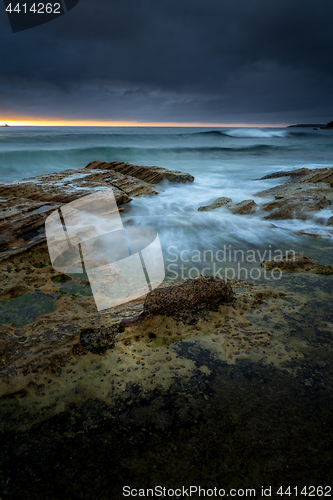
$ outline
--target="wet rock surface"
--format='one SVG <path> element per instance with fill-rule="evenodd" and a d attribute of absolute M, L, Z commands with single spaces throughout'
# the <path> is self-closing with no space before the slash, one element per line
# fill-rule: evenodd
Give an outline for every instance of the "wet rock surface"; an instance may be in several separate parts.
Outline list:
<path fill-rule="evenodd" d="M 312 183 L 314 184 L 323 183 L 331 185 L 333 182 L 333 168 L 317 168 L 315 169 L 301 168 L 299 169 L 279 172 L 275 172 L 262 177 L 260 180 L 270 179 L 284 177 L 289 177 L 293 182 L 302 183 Z"/>
<path fill-rule="evenodd" d="M 316 217 L 317 222 L 326 225 L 330 217 L 320 218 L 320 211 L 324 209 L 331 209 L 333 201 L 333 191 L 332 187 L 333 179 L 333 168 L 326 168 L 310 169 L 302 168 L 293 171 L 279 172 L 273 173 L 263 177 L 262 179 L 271 179 L 283 177 L 289 177 L 289 180 L 285 183 L 263 191 L 256 193 L 256 196 L 263 198 L 270 197 L 274 197 L 274 200 L 264 203 L 259 206 L 264 218 L 280 220 L 287 219 L 294 219 L 307 220 Z M 267 216 L 264 212 L 270 212 Z"/>
<path fill-rule="evenodd" d="M 175 488 L 197 484 L 207 488 L 258 488 L 257 497 L 262 485 L 288 485 L 331 484 L 332 478 L 333 344 L 332 279 L 327 266 L 322 266 L 303 256 L 295 257 L 296 266 L 282 258 L 281 269 L 306 272 L 284 273 L 280 281 L 273 286 L 233 279 L 226 283 L 201 277 L 197 280 L 164 283 L 157 297 L 142 298 L 111 310 L 97 312 L 89 284 L 85 278 L 57 272 L 51 267 L 45 241 L 17 240 L 20 247 L 7 249 L 0 258 L 0 303 L 8 316 L 0 316 L 0 496 L 7 499 L 122 499 L 122 487 L 128 483 L 134 488 L 151 488 L 157 485 Z M 31 308 L 27 323 L 20 321 L 20 305 Z M 289 188 L 276 193 L 279 202 Z M 280 262 L 263 263 L 276 269 Z"/>
<path fill-rule="evenodd" d="M 222 197 L 215 200 L 212 204 L 204 206 L 199 207 L 197 211 L 208 211 L 213 210 L 217 208 L 224 207 L 231 211 L 232 213 L 239 214 L 250 214 L 256 211 L 257 204 L 252 200 L 244 200 L 238 204 L 233 203 L 231 199 L 226 197 Z"/>
<path fill-rule="evenodd" d="M 154 185 L 165 179 L 175 183 L 194 182 L 194 177 L 188 174 L 156 167 L 137 166 L 122 162 L 103 162 L 95 161 L 80 169 L 72 169 L 0 185 L 1 208 L 0 213 L 0 252 L 10 251 L 19 248 L 27 249 L 37 242 L 45 241 L 45 220 L 51 212 L 65 204 L 97 191 L 112 188 L 116 199 L 117 205 L 120 206 L 130 202 L 133 197 L 157 195 L 161 191 Z"/>
<path fill-rule="evenodd" d="M 139 166 L 121 162 L 104 162 L 96 161 L 88 164 L 86 168 L 89 169 L 100 169 L 123 174 L 140 180 L 150 184 L 156 184 L 166 179 L 171 182 L 180 183 L 190 183 L 194 181 L 194 177 L 190 174 L 178 171 L 173 171 L 155 166 L 151 167 Z"/>
<path fill-rule="evenodd" d="M 333 273 L 333 266 L 329 265 L 325 265 L 319 264 L 315 262 L 309 257 L 296 253 L 292 255 L 288 254 L 283 256 L 281 260 L 264 261 L 261 266 L 270 269 L 278 268 L 284 271 L 291 272 L 310 272 L 315 274 L 332 275 Z"/>
<path fill-rule="evenodd" d="M 220 304 L 217 310 L 204 309 L 190 324 L 177 318 L 177 306 L 167 303 L 168 315 L 158 309 L 156 315 L 143 315 L 144 299 L 101 313 L 97 313 L 86 282 L 52 270 L 41 250 L 26 252 L 22 260 L 19 253 L 0 263 L 2 283 L 19 282 L 39 299 L 41 293 L 56 297 L 56 311 L 43 313 L 26 326 L 0 325 L 0 491 L 4 499 L 43 499 L 99 498 L 103 500 L 123 498 L 123 486 L 128 484 L 135 488 L 152 488 L 158 485 L 174 488 L 198 484 L 209 489 L 221 484 L 223 488 L 258 488 L 258 496 L 262 484 L 289 484 L 330 483 L 332 475 L 332 455 L 333 437 L 331 429 L 333 375 L 332 358 L 333 315 L 326 305 L 333 291 L 329 276 L 299 273 L 292 275 L 292 285 L 288 283 L 289 273 L 283 273 L 286 280 L 274 287 L 229 279 L 228 284 L 233 291 L 233 301 Z M 165 283 L 165 290 L 181 287 L 184 283 Z M 2 303 L 10 305 L 11 298 Z"/>
<path fill-rule="evenodd" d="M 294 295 L 285 295 L 274 299 L 274 291 L 242 282 L 232 283 L 236 296 L 236 304 L 240 300 L 251 309 L 250 302 L 256 298 L 258 304 L 248 322 L 262 321 L 261 332 L 254 336 L 251 327 L 229 315 L 228 324 L 215 326 L 218 321 L 206 322 L 212 327 L 209 334 L 198 331 L 196 336 L 171 343 L 164 348 L 153 339 L 145 345 L 142 341 L 126 346 L 111 361 L 108 355 L 78 354 L 54 366 L 46 378 L 0 400 L 1 415 L 0 450 L 0 485 L 2 497 L 8 499 L 43 499 L 99 498 L 103 500 L 123 498 L 123 487 L 128 484 L 133 488 L 153 488 L 160 485 L 173 489 L 197 484 L 204 488 L 256 488 L 259 497 L 262 484 L 273 485 L 272 498 L 278 500 L 277 490 L 281 484 L 301 487 L 311 484 L 331 484 L 333 436 L 331 422 L 333 409 L 332 332 L 317 326 L 333 320 L 332 314 L 321 304 L 322 293 L 332 291 L 327 277 L 300 275 L 298 285 L 301 290 L 306 285 L 314 301 L 310 306 L 301 306 Z M 266 321 L 281 309 L 280 301 L 285 303 L 284 315 L 275 316 L 275 327 Z M 231 359 L 222 359 L 220 353 L 228 342 Z M 249 357 L 245 351 L 258 351 L 257 358 Z M 321 294 L 316 294 L 317 279 L 321 280 Z M 273 364 L 275 348 L 281 364 Z M 278 309 L 269 312 L 275 300 Z M 263 307 L 264 314 L 256 314 Z"/>
<path fill-rule="evenodd" d="M 221 198 L 216 199 L 212 204 L 204 206 L 199 207 L 198 210 L 199 211 L 207 211 L 222 207 L 220 206 L 224 206 L 228 207 L 232 204 L 232 200 L 229 198 L 225 197 L 221 197 Z"/>
<path fill-rule="evenodd" d="M 80 343 L 83 348 L 93 353 L 99 354 L 103 353 L 109 349 L 113 348 L 115 344 L 115 336 L 118 332 L 119 326 L 117 323 L 109 327 L 93 328 L 85 328 L 80 331 Z"/>
<path fill-rule="evenodd" d="M 264 219 L 271 220 L 288 220 L 292 219 L 307 220 L 315 219 L 317 223 L 327 226 L 332 226 L 333 216 L 320 217 L 320 210 L 331 210 L 333 202 L 333 168 L 323 168 L 313 169 L 301 168 L 295 170 L 271 173 L 261 178 L 260 180 L 280 178 L 289 178 L 288 181 L 280 185 L 256 193 L 255 196 L 263 199 L 267 198 L 270 200 L 262 203 L 257 203 L 253 200 L 245 200 L 236 204 L 229 198 L 225 197 L 218 198 L 211 204 L 199 207 L 197 211 L 209 211 L 223 207 L 233 213 L 240 215 L 251 215 L 255 214 Z M 305 233 L 315 237 L 316 235 Z"/>
<path fill-rule="evenodd" d="M 268 219 L 273 219 L 277 220 L 282 219 L 295 219 L 295 218 L 303 220 L 309 219 L 312 214 L 330 206 L 330 203 L 326 196 L 316 195 L 296 195 L 288 197 L 280 198 L 268 203 L 261 206 L 261 210 L 271 213 L 263 218 Z"/>
<path fill-rule="evenodd" d="M 151 346 L 164 350 L 171 344 L 187 339 L 210 336 L 219 330 L 223 347 L 223 356 L 232 363 L 239 356 L 243 357 L 245 351 L 270 341 L 270 332 L 258 321 L 262 311 L 255 321 L 255 326 L 249 337 L 241 328 L 241 333 L 236 333 L 232 327 L 234 321 L 241 326 L 251 324 L 243 316 L 263 307 L 274 307 L 275 301 L 279 300 L 282 315 L 285 305 L 278 292 L 237 280 L 225 280 L 202 277 L 190 281 L 183 280 L 177 283 L 167 282 L 144 298 L 101 312 L 97 311 L 89 284 L 86 279 L 55 272 L 48 262 L 47 248 L 45 244 L 37 252 L 33 249 L 24 253 L 18 253 L 0 261 L 1 285 L 1 306 L 7 312 L 0 319 L 0 395 L 7 395 L 22 391 L 31 392 L 35 386 L 45 383 L 45 379 L 57 381 L 59 377 L 52 374 L 52 370 L 60 368 L 62 364 L 80 363 L 80 376 L 84 377 L 85 365 L 92 356 L 105 356 L 110 374 L 107 378 L 117 376 L 117 358 L 123 350 L 133 356 L 134 363 L 127 366 L 125 381 L 134 381 L 131 374 L 136 374 L 137 362 L 141 365 L 142 356 L 133 352 L 151 350 Z M 20 321 L 20 301 L 31 309 L 24 322 Z M 66 379 L 60 378 L 69 390 L 71 382 L 70 375 Z M 241 335 L 237 342 L 227 340 L 234 334 Z M 266 295 L 271 304 L 267 306 L 263 299 Z M 165 360 L 157 362 L 162 370 Z"/>
<path fill-rule="evenodd" d="M 257 205 L 254 201 L 255 200 L 245 200 L 233 206 L 231 209 L 232 212 L 238 214 L 249 214 L 255 212 Z"/>
<path fill-rule="evenodd" d="M 7 499 L 48 499 L 52 500 L 77 498 L 109 500 L 123 498 L 123 486 L 129 485 L 133 488 L 153 488 L 158 485 L 174 489 L 198 484 L 203 488 L 223 487 L 227 491 L 232 488 L 256 488 L 259 498 L 262 484 L 274 486 L 271 498 L 277 499 L 276 491 L 281 484 L 290 484 L 303 488 L 305 484 L 331 484 L 333 434 L 331 426 L 327 426 L 333 406 L 332 397 L 326 389 L 326 405 L 318 409 L 316 392 L 321 371 L 314 376 L 316 381 L 313 387 L 307 387 L 299 380 L 293 380 L 285 373 L 265 367 L 242 363 L 231 368 L 214 360 L 209 352 L 202 350 L 202 358 L 213 368 L 209 376 L 197 366 L 191 379 L 185 382 L 177 377 L 171 389 L 156 388 L 144 393 L 136 387 L 128 388 L 116 401 L 114 407 L 107 404 L 96 395 L 79 404 L 75 404 L 41 424 L 37 423 L 30 430 L 19 433 L 9 432 L 0 436 L 0 451 L 2 475 L 0 479 L 2 496 Z M 302 366 L 304 372 L 315 373 L 315 367 L 309 358 Z M 194 354 L 185 350 L 177 350 L 180 362 Z M 7 401 L 4 415 L 11 417 L 10 406 L 20 400 Z M 332 383 L 332 373 L 326 376 L 326 381 Z"/>

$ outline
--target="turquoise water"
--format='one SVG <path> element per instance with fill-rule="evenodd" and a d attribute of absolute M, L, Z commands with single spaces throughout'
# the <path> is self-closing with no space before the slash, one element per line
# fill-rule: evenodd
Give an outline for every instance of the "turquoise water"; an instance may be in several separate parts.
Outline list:
<path fill-rule="evenodd" d="M 255 173 L 256 178 L 272 171 L 303 166 L 310 167 L 333 166 L 332 157 L 333 148 L 332 131 L 294 128 L 281 129 L 191 128 L 114 127 L 13 127 L 0 129 L 0 182 L 6 182 L 65 169 L 82 167 L 93 160 L 120 160 L 145 165 L 156 165 L 167 168 L 183 170 L 197 175 L 223 171 L 226 175 L 237 178 L 251 179 Z"/>
<path fill-rule="evenodd" d="M 255 193 L 282 183 L 285 178 L 259 181 L 258 179 L 271 172 L 301 168 L 333 167 L 333 131 L 296 128 L 224 128 L 216 129 L 200 128 L 104 127 L 13 127 L 0 129 L 0 181 L 5 182 L 14 182 L 23 178 L 74 168 L 82 168 L 92 160 L 122 161 L 140 165 L 151 165 L 188 172 L 195 177 L 195 182 L 190 184 L 176 184 L 162 183 L 160 195 L 154 197 L 134 199 L 126 208 L 122 216 L 125 223 L 155 227 L 158 231 L 167 265 L 175 258 L 170 253 L 180 255 L 183 250 L 189 252 L 211 250 L 214 255 L 226 245 L 228 250 L 253 249 L 262 251 L 278 249 L 299 251 L 314 245 L 309 237 L 294 234 L 299 230 L 331 238 L 330 229 L 316 219 L 317 214 L 309 220 L 274 221 L 274 226 L 259 213 L 252 215 L 235 215 L 223 208 L 209 212 L 197 212 L 200 206 L 209 204 L 219 197 L 225 196 L 237 203 L 247 199 L 253 199 L 258 203 L 263 202 Z M 333 214 L 329 209 L 319 213 L 326 218 Z"/>

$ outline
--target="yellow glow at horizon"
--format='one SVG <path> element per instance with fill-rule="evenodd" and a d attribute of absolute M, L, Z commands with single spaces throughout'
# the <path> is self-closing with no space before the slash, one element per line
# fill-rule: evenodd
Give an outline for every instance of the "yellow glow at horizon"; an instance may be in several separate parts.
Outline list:
<path fill-rule="evenodd" d="M 8 124 L 10 126 L 83 126 L 128 127 L 219 127 L 223 128 L 230 127 L 247 127 L 258 128 L 262 127 L 279 128 L 287 126 L 286 124 L 264 124 L 230 123 L 217 123 L 195 122 L 152 122 L 126 121 L 108 121 L 86 120 L 64 120 L 56 119 L 52 120 L 28 118 L 23 118 L 21 119 L 11 119 L 0 121 L 0 125 Z"/>

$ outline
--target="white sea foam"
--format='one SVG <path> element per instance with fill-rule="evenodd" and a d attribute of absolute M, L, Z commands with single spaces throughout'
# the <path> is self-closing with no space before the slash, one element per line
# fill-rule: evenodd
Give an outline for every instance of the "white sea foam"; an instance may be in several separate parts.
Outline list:
<path fill-rule="evenodd" d="M 164 129 L 148 128 L 77 128 L 31 129 L 15 127 L 8 129 L 0 145 L 0 181 L 17 181 L 23 178 L 82 167 L 94 160 L 112 161 L 117 160 L 140 165 L 157 165 L 161 167 L 187 172 L 195 176 L 195 182 L 190 184 L 171 184 L 166 182 L 159 186 L 163 191 L 158 196 L 136 199 L 125 206 L 124 217 L 133 218 L 133 223 L 155 227 L 158 231 L 163 245 L 174 244 L 188 248 L 218 248 L 225 243 L 243 246 L 249 245 L 290 244 L 295 245 L 304 241 L 304 237 L 295 235 L 293 231 L 302 230 L 329 234 L 329 229 L 318 219 L 324 217 L 323 212 L 311 221 L 272 221 L 276 227 L 263 220 L 259 212 L 251 216 L 231 214 L 227 209 L 222 207 L 211 212 L 198 212 L 198 207 L 212 203 L 217 198 L 224 196 L 237 203 L 249 198 L 260 204 L 263 198 L 255 197 L 256 193 L 284 182 L 284 178 L 261 180 L 255 180 L 273 172 L 291 170 L 303 167 L 314 168 L 333 166 L 332 160 L 333 148 L 331 137 L 323 131 L 297 133 L 292 129 L 234 128 L 217 130 L 185 128 Z M 78 176 L 73 172 L 69 177 L 62 179 L 61 183 L 69 181 L 67 188 L 84 192 L 83 187 L 78 185 Z"/>
<path fill-rule="evenodd" d="M 177 186 L 170 185 L 167 190 L 155 197 L 135 199 L 125 208 L 124 221 L 136 225 L 145 225 L 155 227 L 159 234 L 161 242 L 164 248 L 170 245 L 175 245 L 180 249 L 208 249 L 217 250 L 226 243 L 238 248 L 243 248 L 247 245 L 261 247 L 269 244 L 278 246 L 282 242 L 292 244 L 297 242 L 300 237 L 295 235 L 292 231 L 287 231 L 283 228 L 276 228 L 269 222 L 261 219 L 260 215 L 235 215 L 226 208 L 222 207 L 211 211 L 202 212 L 198 210 L 199 206 L 206 205 L 211 202 L 219 196 L 229 195 L 235 202 L 248 198 L 250 193 L 236 188 L 231 192 L 230 188 L 224 192 L 220 190 L 213 191 L 213 196 L 207 185 L 202 188 L 199 183 Z M 256 196 L 251 198 L 256 200 Z M 258 202 L 263 200 L 258 198 Z"/>
<path fill-rule="evenodd" d="M 287 133 L 286 130 L 265 130 L 257 128 L 240 128 L 238 129 L 231 129 L 225 132 L 228 136 L 232 137 L 245 138 L 263 138 L 282 137 L 286 137 Z"/>

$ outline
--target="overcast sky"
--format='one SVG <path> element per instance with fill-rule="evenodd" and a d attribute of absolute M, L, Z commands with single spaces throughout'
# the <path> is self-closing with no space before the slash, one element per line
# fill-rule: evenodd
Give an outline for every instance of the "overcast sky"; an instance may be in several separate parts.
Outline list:
<path fill-rule="evenodd" d="M 283 124 L 303 122 L 325 123 L 333 119 L 333 0 L 81 0 L 75 8 L 56 20 L 22 32 L 12 33 L 3 4 L 0 13 L 0 121 L 15 117 L 41 117 L 57 119 L 136 120 L 143 122 L 174 122 Z"/>

